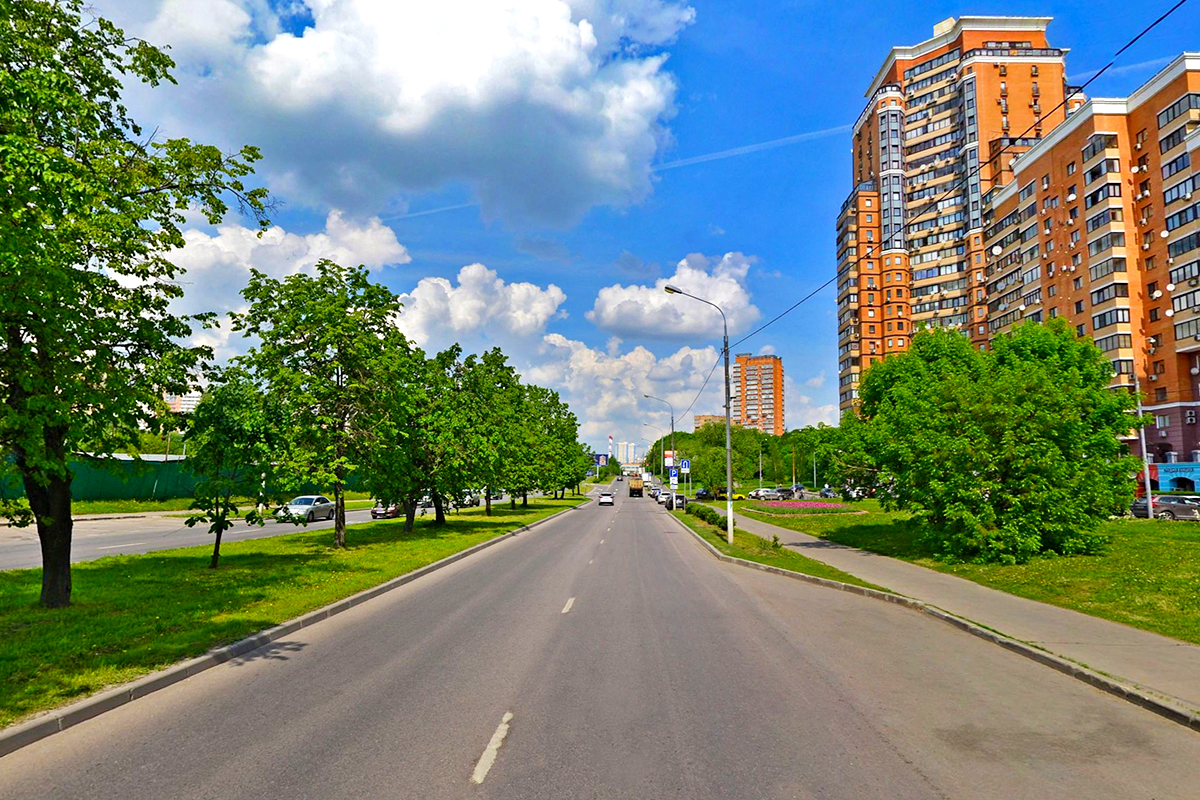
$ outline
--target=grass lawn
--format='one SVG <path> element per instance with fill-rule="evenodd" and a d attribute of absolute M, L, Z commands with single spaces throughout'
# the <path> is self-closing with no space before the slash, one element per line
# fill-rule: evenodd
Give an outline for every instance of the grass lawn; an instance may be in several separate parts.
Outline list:
<path fill-rule="evenodd" d="M 786 548 L 776 547 L 770 542 L 735 526 L 733 547 L 728 546 L 725 532 L 694 516 L 681 511 L 673 511 L 674 515 L 725 555 L 794 571 L 813 576 L 870 588 L 879 588 L 843 571 L 806 557 Z"/>
<path fill-rule="evenodd" d="M 769 517 L 751 512 L 751 518 L 859 548 L 910 561 L 932 569 L 956 575 L 1005 592 L 1079 611 L 1200 645 L 1200 523 L 1120 519 L 1102 523 L 1101 532 L 1111 537 L 1111 544 L 1100 556 L 1038 557 L 1025 564 L 1011 566 L 943 563 L 921 542 L 921 530 L 904 515 L 884 513 L 873 500 L 851 504 L 869 513 L 860 515 L 817 515 L 805 517 Z"/>
<path fill-rule="evenodd" d="M 524 510 L 497 505 L 491 518 L 475 507 L 449 516 L 447 527 L 434 528 L 431 516 L 417 521 L 413 534 L 404 536 L 402 519 L 355 525 L 347 534 L 348 548 L 334 549 L 330 530 L 306 531 L 271 538 L 223 544 L 219 570 L 207 569 L 211 546 L 111 557 L 73 566 L 73 606 L 52 611 L 37 607 L 41 569 L 0 572 L 0 727 L 10 725 L 35 712 L 50 709 L 241 638 L 409 572 L 498 535 L 583 502 L 585 497 L 561 499 L 537 498 Z"/>
<path fill-rule="evenodd" d="M 140 513 L 160 511 L 187 511 L 192 503 L 192 498 L 174 498 L 160 501 L 121 500 L 75 501 L 72 505 L 72 514 L 75 516 L 91 514 L 109 514 Z M 362 508 L 371 506 L 369 494 L 364 492 L 346 492 L 347 508 Z M 242 498 L 240 502 L 244 505 L 253 504 L 249 498 Z"/>

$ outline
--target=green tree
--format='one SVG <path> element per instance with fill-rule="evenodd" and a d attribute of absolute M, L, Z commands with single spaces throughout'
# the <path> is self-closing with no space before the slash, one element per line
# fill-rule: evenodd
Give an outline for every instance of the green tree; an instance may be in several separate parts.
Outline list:
<path fill-rule="evenodd" d="M 279 434 L 276 423 L 280 415 L 275 403 L 265 395 L 242 373 L 231 371 L 207 391 L 191 417 L 186 437 L 190 447 L 187 467 L 197 478 L 192 508 L 201 512 L 185 520 L 189 527 L 208 522 L 209 530 L 215 537 L 210 567 L 215 569 L 218 565 L 222 536 L 234 523 L 240 512 L 236 497 L 253 497 L 253 506 L 243 516 L 247 524 L 262 525 L 266 521 L 261 511 L 270 504 L 271 489 L 275 484 L 275 464 L 286 448 L 286 442 Z"/>
<path fill-rule="evenodd" d="M 155 141 L 144 135 L 120 101 L 124 80 L 154 85 L 171 80 L 172 60 L 161 50 L 125 34 L 106 19 L 86 19 L 82 0 L 0 0 L 0 297 L 0 445 L 11 457 L 3 460 L 22 480 L 30 510 L 3 509 L 17 525 L 36 521 L 43 559 L 41 604 L 50 607 L 68 606 L 71 598 L 71 472 L 67 461 L 83 442 L 103 453 L 137 446 L 139 430 L 153 423 L 165 392 L 186 392 L 196 368 L 210 352 L 180 345 L 192 332 L 190 319 L 170 312 L 169 301 L 183 293 L 168 251 L 183 245 L 184 213 L 194 207 L 215 225 L 234 202 L 265 226 L 265 189 L 249 189 L 241 183 L 260 154 L 250 146 L 232 154 L 182 139 Z"/>
<path fill-rule="evenodd" d="M 1139 422 L 1128 413 L 1137 404 L 1130 392 L 1110 390 L 1111 364 L 1090 341 L 1077 338 L 1064 321 L 1053 319 L 1049 325 L 1027 323 L 1011 334 L 997 337 L 988 351 L 976 351 L 965 337 L 949 331 L 923 331 L 914 336 L 910 352 L 885 359 L 867 370 L 860 385 L 860 415 L 844 420 L 844 472 L 850 481 L 878 487 L 886 507 L 914 510 L 927 526 L 936 549 L 952 558 L 1007 563 L 1022 562 L 1039 553 L 1075 554 L 1095 551 L 1105 540 L 1095 532 L 1098 523 L 1130 501 L 1137 463 L 1118 440 Z"/>
<path fill-rule="evenodd" d="M 287 411 L 288 466 L 293 477 L 329 487 L 335 501 L 335 546 L 345 547 L 345 483 L 352 470 L 379 397 L 379 364 L 381 344 L 394 329 L 393 316 L 401 310 L 397 297 L 385 287 L 371 282 L 364 266 L 346 268 L 324 258 L 316 264 L 316 275 L 295 274 L 280 282 L 254 269 L 243 295 L 250 305 L 245 312 L 232 314 L 234 329 L 259 338 L 259 343 L 238 360 Z"/>
<path fill-rule="evenodd" d="M 470 475 L 485 488 L 485 514 L 491 516 L 491 490 L 503 486 L 505 474 L 505 455 L 511 448 L 510 434 L 519 422 L 517 418 L 520 395 L 520 386 L 515 371 L 498 347 L 479 356 L 469 355 L 462 364 L 460 389 L 463 402 L 459 409 L 465 424 L 461 433 L 468 454 Z"/>

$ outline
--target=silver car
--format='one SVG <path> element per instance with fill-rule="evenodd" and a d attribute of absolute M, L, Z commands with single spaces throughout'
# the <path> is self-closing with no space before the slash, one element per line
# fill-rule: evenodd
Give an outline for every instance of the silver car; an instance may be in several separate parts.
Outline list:
<path fill-rule="evenodd" d="M 334 518 L 335 512 L 335 503 L 323 496 L 300 496 L 292 499 L 275 514 L 280 521 L 287 520 L 303 520 L 311 522 L 321 519 L 329 520 Z"/>

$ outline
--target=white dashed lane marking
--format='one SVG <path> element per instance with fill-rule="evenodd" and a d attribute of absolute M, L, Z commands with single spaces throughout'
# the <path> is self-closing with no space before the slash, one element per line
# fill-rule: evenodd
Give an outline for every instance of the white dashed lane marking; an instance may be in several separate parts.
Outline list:
<path fill-rule="evenodd" d="M 471 777 L 471 782 L 478 785 L 483 782 L 495 761 L 500 747 L 508 733 L 509 723 L 513 717 L 512 712 L 506 712 L 503 716 L 500 724 L 496 730 L 480 758 Z"/>
<path fill-rule="evenodd" d="M 566 614 L 570 611 L 573 606 L 575 599 L 574 597 L 569 598 L 561 612 L 562 614 Z"/>

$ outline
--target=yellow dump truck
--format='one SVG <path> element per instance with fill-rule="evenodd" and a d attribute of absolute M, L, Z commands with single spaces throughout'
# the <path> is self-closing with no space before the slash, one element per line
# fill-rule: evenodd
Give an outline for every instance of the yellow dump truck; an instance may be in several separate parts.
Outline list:
<path fill-rule="evenodd" d="M 644 483 L 642 478 L 637 476 L 633 476 L 628 479 L 629 495 L 631 497 L 642 497 Z"/>

